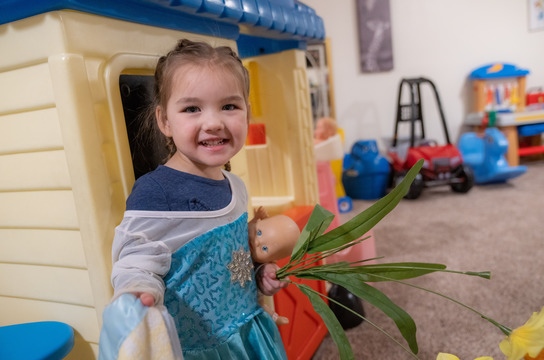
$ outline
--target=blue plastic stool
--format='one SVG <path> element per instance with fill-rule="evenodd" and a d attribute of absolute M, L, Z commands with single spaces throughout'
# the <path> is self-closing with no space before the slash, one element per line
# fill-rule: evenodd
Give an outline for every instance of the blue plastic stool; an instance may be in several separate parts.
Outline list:
<path fill-rule="evenodd" d="M 74 333 L 72 327 L 64 323 L 51 321 L 45 321 L 43 322 L 38 322 L 19 324 L 0 327 L 0 359 L 5 360 L 58 360 L 62 359 L 68 355 L 72 349 L 74 344 Z"/>

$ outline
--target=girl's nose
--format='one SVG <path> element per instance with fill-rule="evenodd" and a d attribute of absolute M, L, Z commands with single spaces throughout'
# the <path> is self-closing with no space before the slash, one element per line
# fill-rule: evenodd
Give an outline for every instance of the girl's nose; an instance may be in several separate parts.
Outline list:
<path fill-rule="evenodd" d="M 202 126 L 203 130 L 208 131 L 216 131 L 221 130 L 225 127 L 222 120 L 220 114 L 209 112 L 207 113 L 203 114 L 202 119 Z"/>

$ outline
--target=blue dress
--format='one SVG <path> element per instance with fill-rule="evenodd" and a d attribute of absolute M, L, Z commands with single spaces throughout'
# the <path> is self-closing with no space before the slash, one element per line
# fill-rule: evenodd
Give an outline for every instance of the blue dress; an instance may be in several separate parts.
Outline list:
<path fill-rule="evenodd" d="M 126 292 L 143 291 L 150 292 L 165 305 L 174 321 L 185 359 L 287 359 L 277 327 L 272 318 L 257 304 L 257 290 L 253 266 L 249 250 L 247 224 L 247 194 L 242 181 L 234 175 L 225 172 L 225 181 L 217 181 L 198 177 L 160 166 L 150 177 L 136 183 L 127 205 L 124 219 L 117 229 L 113 247 L 114 266 L 112 276 L 116 297 Z M 180 205 L 179 195 L 166 188 L 165 183 L 172 184 L 170 176 L 182 176 L 184 188 L 198 186 L 198 193 L 203 191 L 207 194 L 202 201 L 193 199 L 195 188 L 188 192 L 186 205 Z M 139 197 L 161 199 L 154 205 L 147 204 L 152 210 L 138 209 Z M 218 192 L 224 193 L 225 187 L 230 188 L 231 195 L 226 204 L 222 204 Z M 191 211 L 196 207 L 202 211 Z M 171 209 L 173 201 L 177 204 Z"/>

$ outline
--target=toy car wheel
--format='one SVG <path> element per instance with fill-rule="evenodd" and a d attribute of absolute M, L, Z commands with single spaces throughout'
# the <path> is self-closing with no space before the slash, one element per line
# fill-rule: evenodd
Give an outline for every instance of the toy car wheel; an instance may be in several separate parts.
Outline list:
<path fill-rule="evenodd" d="M 462 165 L 462 168 L 459 173 L 457 179 L 461 180 L 461 182 L 451 184 L 451 187 L 454 192 L 463 193 L 467 192 L 473 187 L 474 183 L 474 175 L 473 171 L 470 167 L 466 165 Z"/>
<path fill-rule="evenodd" d="M 423 178 L 421 174 L 417 174 L 410 187 L 407 193 L 404 197 L 407 199 L 414 199 L 418 198 L 421 194 L 423 190 L 424 186 Z M 397 177 L 395 181 L 395 185 L 398 185 L 403 180 L 405 176 L 401 175 Z"/>

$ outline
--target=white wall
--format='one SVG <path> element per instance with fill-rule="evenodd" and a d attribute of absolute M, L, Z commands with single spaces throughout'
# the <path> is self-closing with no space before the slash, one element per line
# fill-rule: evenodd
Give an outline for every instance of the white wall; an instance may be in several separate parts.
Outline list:
<path fill-rule="evenodd" d="M 327 37 L 331 39 L 334 88 L 337 120 L 346 133 L 346 152 L 355 140 L 374 138 L 381 142 L 383 137 L 392 137 L 395 122 L 398 86 L 402 78 L 423 76 L 431 79 L 438 88 L 452 141 L 456 141 L 461 129 L 463 118 L 472 108 L 468 78 L 471 71 L 481 66 L 497 62 L 511 63 L 531 71 L 527 78 L 527 87 L 544 86 L 544 30 L 530 32 L 528 25 L 528 15 L 527 0 L 390 0 L 394 66 L 392 71 L 373 74 L 362 74 L 359 69 L 359 51 L 355 0 L 303 0 L 304 3 L 316 10 L 317 14 L 323 18 Z M 427 137 L 443 142 L 442 129 L 438 117 L 425 117 Z M 435 108 L 435 101 L 431 98 L 423 98 L 423 108 Z M 380 143 L 383 151 L 386 143 Z"/>

